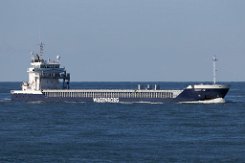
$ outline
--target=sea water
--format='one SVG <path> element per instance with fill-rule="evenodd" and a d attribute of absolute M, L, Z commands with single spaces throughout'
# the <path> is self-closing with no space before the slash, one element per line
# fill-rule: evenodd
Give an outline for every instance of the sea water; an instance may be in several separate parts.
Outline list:
<path fill-rule="evenodd" d="M 75 103 L 71 102 L 55 103 L 31 102 L 27 103 L 15 102 L 11 102 L 9 91 L 12 89 L 19 89 L 21 83 L 13 82 L 0 83 L 0 163 L 6 163 L 20 162 L 27 163 L 42 163 L 47 162 L 56 163 L 70 162 L 74 163 L 85 162 L 245 162 L 245 83 L 225 83 L 230 84 L 231 88 L 226 97 L 225 102 L 217 103 L 171 103 L 155 104 L 133 103 L 118 104 L 100 103 Z M 82 82 L 80 83 L 71 83 L 71 88 L 127 88 L 136 89 L 138 82 Z M 182 89 L 190 83 L 159 82 L 161 87 L 167 89 Z"/>

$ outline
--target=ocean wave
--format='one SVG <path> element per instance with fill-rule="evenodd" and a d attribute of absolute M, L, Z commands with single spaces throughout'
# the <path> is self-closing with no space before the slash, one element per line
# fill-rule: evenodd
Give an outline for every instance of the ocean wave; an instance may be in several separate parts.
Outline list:
<path fill-rule="evenodd" d="M 82 101 L 62 101 L 65 103 L 70 104 L 74 104 L 78 103 L 79 104 L 84 104 L 88 102 Z"/>
<path fill-rule="evenodd" d="M 41 104 L 46 102 L 43 101 L 29 101 L 26 103 L 31 104 Z"/>
<path fill-rule="evenodd" d="M 2 98 L 1 100 L 0 98 L 0 102 L 10 102 L 12 100 L 9 98 Z"/>

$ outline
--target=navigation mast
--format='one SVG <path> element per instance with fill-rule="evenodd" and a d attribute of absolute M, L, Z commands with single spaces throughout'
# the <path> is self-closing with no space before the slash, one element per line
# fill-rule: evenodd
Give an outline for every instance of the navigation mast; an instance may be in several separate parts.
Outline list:
<path fill-rule="evenodd" d="M 44 51 L 44 43 L 42 41 L 40 44 L 40 48 L 39 53 L 42 58 Z"/>
<path fill-rule="evenodd" d="M 213 84 L 216 84 L 216 73 L 217 71 L 216 66 L 216 62 L 219 60 L 215 57 L 217 56 L 213 56 L 212 60 L 213 62 Z"/>

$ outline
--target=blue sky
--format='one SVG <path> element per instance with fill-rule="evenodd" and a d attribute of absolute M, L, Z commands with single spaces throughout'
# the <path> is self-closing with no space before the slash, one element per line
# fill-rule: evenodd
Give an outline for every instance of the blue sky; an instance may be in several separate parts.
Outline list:
<path fill-rule="evenodd" d="M 212 81 L 212 56 L 216 55 L 219 60 L 217 64 L 218 70 L 217 78 L 221 81 L 244 81 L 245 59 L 245 0 L 124 0 L 1 0 L 0 5 L 0 67 L 2 71 L 0 81 L 22 81 L 27 80 L 26 71 L 29 65 L 31 56 L 30 52 L 38 50 L 38 43 L 42 40 L 45 44 L 45 58 L 55 58 L 57 54 L 61 56 L 61 62 L 71 74 L 71 81 Z"/>

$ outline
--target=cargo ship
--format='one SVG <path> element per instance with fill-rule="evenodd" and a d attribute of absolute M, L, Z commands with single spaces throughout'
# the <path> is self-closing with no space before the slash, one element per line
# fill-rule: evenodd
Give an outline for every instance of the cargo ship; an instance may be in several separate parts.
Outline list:
<path fill-rule="evenodd" d="M 27 71 L 29 77 L 28 81 L 22 83 L 22 90 L 11 90 L 11 99 L 14 101 L 40 101 L 55 102 L 64 101 L 85 102 L 108 103 L 118 103 L 131 102 L 135 103 L 148 102 L 152 103 L 175 102 L 202 101 L 212 100 L 217 99 L 223 99 L 229 90 L 229 86 L 222 84 L 216 84 L 216 70 L 215 63 L 217 59 L 213 57 L 214 73 L 214 80 L 212 84 L 192 84 L 181 90 L 169 90 L 161 89 L 158 84 L 145 86 L 139 85 L 134 88 L 136 89 L 70 89 L 70 73 L 67 73 L 65 68 L 60 66 L 60 59 L 59 55 L 55 60 L 43 60 L 43 49 L 44 45 L 41 42 L 39 53 L 33 53 L 31 62 L 29 67 Z"/>

